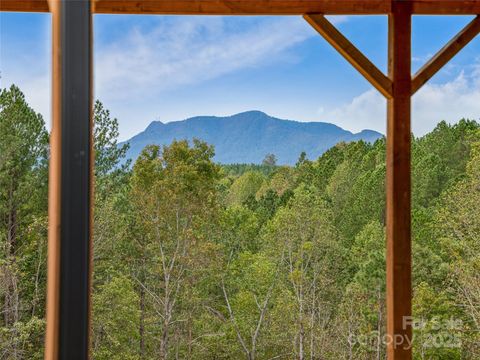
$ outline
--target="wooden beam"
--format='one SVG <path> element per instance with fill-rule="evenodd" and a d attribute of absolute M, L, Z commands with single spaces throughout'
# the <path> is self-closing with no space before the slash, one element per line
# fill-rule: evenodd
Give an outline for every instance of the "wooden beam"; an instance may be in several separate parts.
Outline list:
<path fill-rule="evenodd" d="M 150 14 L 207 15 L 301 15 L 309 13 L 320 13 L 330 15 L 367 14 L 390 14 L 392 7 L 392 3 L 399 0 L 95 0 L 94 12 L 108 14 Z M 400 0 L 405 3 L 411 3 L 412 14 L 435 15 L 457 14 L 456 15 L 480 14 L 480 0 Z M 47 0 L 0 0 L 0 11 L 49 12 Z"/>
<path fill-rule="evenodd" d="M 388 12 L 390 8 L 390 0 L 159 0 L 144 0 L 140 1 L 122 0 L 96 0 L 95 5 L 95 13 L 126 13 L 183 14 L 226 15 L 302 15 L 306 13 L 345 14 L 379 14 Z"/>
<path fill-rule="evenodd" d="M 387 117 L 387 144 L 386 195 L 387 199 L 386 214 L 387 240 L 387 308 L 388 360 L 403 360 L 412 358 L 412 350 L 410 346 L 412 339 L 412 329 L 409 323 L 412 312 L 411 263 L 411 13 L 411 9 L 408 3 L 397 2 L 394 7 L 393 12 L 389 17 L 389 51 L 388 55 L 389 69 L 389 75 L 393 83 L 393 97 L 388 100 Z"/>
<path fill-rule="evenodd" d="M 416 92 L 430 79 L 445 65 L 462 49 L 473 39 L 480 33 L 480 16 L 477 16 L 451 40 L 414 75 L 412 82 L 412 90 L 411 88 L 412 95 Z"/>
<path fill-rule="evenodd" d="M 21 12 L 49 12 L 50 10 L 49 5 L 47 0 L 0 0 L 0 11 Z M 55 10 L 53 8 L 52 12 Z"/>
<path fill-rule="evenodd" d="M 381 71 L 359 50 L 344 36 L 321 14 L 308 14 L 304 16 L 305 20 L 353 66 L 378 90 L 387 98 L 391 98 L 392 94 L 392 81 Z"/>
<path fill-rule="evenodd" d="M 475 15 L 480 14 L 480 1 L 472 0 L 403 0 L 405 2 L 411 2 L 411 10 L 412 14 L 423 15 Z M 402 0 L 392 0 L 394 1 L 398 1 L 402 2 Z"/>
<path fill-rule="evenodd" d="M 330 15 L 367 14 L 387 14 L 391 12 L 393 2 L 399 0 L 95 0 L 95 13 L 128 13 L 183 14 L 226 15 L 301 15 L 311 13 L 318 13 Z M 400 0 L 400 1 L 412 3 L 412 12 L 425 15 L 456 14 L 480 14 L 480 0 Z"/>
<path fill-rule="evenodd" d="M 45 360 L 85 360 L 89 358 L 90 313 L 92 218 L 93 171 L 92 112 L 92 21 L 91 4 L 89 0 L 51 0 L 53 27 L 53 120 L 52 124 L 49 190 L 48 286 L 47 293 L 47 325 L 45 349 Z"/>

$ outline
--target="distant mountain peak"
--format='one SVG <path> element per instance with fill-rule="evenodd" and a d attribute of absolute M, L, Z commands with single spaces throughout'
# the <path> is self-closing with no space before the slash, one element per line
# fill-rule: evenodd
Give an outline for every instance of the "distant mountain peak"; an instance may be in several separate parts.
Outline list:
<path fill-rule="evenodd" d="M 152 121 L 147 127 L 144 131 L 151 131 L 158 128 L 165 126 L 165 125 L 166 124 L 159 120 L 155 120 L 157 121 Z"/>
<path fill-rule="evenodd" d="M 367 129 L 363 129 L 359 132 L 355 134 L 375 134 L 377 133 L 377 134 L 379 133 L 375 131 L 373 130 Z"/>
<path fill-rule="evenodd" d="M 165 145 L 169 144 L 174 140 L 186 139 L 190 141 L 195 137 L 215 146 L 215 160 L 221 163 L 260 163 L 266 154 L 271 153 L 275 154 L 279 164 L 294 165 L 302 151 L 306 151 L 308 159 L 315 159 L 337 143 L 361 140 L 373 142 L 384 135 L 374 131 L 366 129 L 354 134 L 333 124 L 321 122 L 302 122 L 278 119 L 258 110 L 251 110 L 225 117 L 213 116 L 197 116 L 183 120 L 164 123 L 160 121 L 154 121 L 142 132 L 136 135 L 127 141 L 131 145 L 126 157 L 134 159 L 138 156 L 144 147 L 151 144 Z"/>
<path fill-rule="evenodd" d="M 229 118 L 242 117 L 252 116 L 259 117 L 266 117 L 270 118 L 272 116 L 270 116 L 264 112 L 263 112 L 259 110 L 248 110 L 250 111 L 246 111 L 242 112 L 229 116 Z"/>

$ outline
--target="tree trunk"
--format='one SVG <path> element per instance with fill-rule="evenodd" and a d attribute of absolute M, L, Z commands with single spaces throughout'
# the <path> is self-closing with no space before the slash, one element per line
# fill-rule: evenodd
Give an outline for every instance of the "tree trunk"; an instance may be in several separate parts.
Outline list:
<path fill-rule="evenodd" d="M 303 313 L 304 309 L 303 308 L 303 294 L 301 294 L 300 306 L 299 311 L 299 360 L 304 360 L 304 339 L 305 333 L 304 335 Z"/>
<path fill-rule="evenodd" d="M 313 279 L 312 300 L 311 308 L 310 321 L 310 360 L 314 360 L 315 358 L 315 330 L 314 332 L 315 322 L 316 304 L 316 296 L 317 292 L 316 290 L 317 278 L 316 274 L 318 273 L 314 272 Z"/>
<path fill-rule="evenodd" d="M 377 324 L 378 337 L 377 340 L 377 360 L 381 360 L 381 341 L 382 335 L 381 337 L 382 321 L 382 313 L 381 294 L 381 290 L 379 286 L 377 289 L 378 315 Z"/>
<path fill-rule="evenodd" d="M 191 359 L 192 353 L 192 341 L 193 337 L 192 330 L 193 322 L 191 318 L 190 318 L 188 322 L 188 359 Z"/>
<path fill-rule="evenodd" d="M 169 329 L 171 314 L 171 310 L 172 311 L 170 302 L 171 300 L 169 294 L 169 277 L 166 277 L 165 293 L 164 300 L 164 307 L 163 316 L 164 316 L 162 332 L 160 346 L 160 358 L 163 360 L 167 360 L 168 354 Z"/>
<path fill-rule="evenodd" d="M 167 320 L 164 321 L 164 322 L 161 339 L 160 350 L 160 358 L 163 360 L 167 360 L 168 352 L 168 337 L 169 325 Z"/>
<path fill-rule="evenodd" d="M 15 323 L 19 321 L 19 301 L 18 282 L 16 270 L 16 262 L 17 232 L 18 225 L 17 220 L 17 210 L 14 201 L 14 191 L 13 186 L 9 193 L 9 209 L 7 217 L 7 238 L 6 251 L 5 280 L 6 284 L 4 304 L 4 320 L 6 328 L 13 328 Z M 12 334 L 12 349 L 11 351 L 12 359 L 18 359 L 17 335 L 15 330 Z"/>
<path fill-rule="evenodd" d="M 145 338 L 144 340 L 145 334 L 145 291 L 143 286 L 141 286 L 140 289 L 140 321 L 139 325 L 140 355 L 140 359 L 145 359 Z"/>

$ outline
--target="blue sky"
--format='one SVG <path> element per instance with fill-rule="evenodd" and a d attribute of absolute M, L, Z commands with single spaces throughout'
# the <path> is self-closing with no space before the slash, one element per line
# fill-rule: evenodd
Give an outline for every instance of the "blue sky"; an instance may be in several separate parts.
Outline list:
<path fill-rule="evenodd" d="M 276 117 L 304 121 L 320 121 L 331 122 L 354 132 L 367 128 L 385 132 L 385 100 L 300 17 L 223 17 L 94 15 L 95 37 L 95 97 L 100 99 L 119 121 L 121 138 L 125 139 L 142 130 L 153 120 L 172 121 L 198 115 L 228 115 L 247 110 L 261 110 Z M 33 107 L 44 115 L 48 124 L 50 113 L 50 16 L 45 14 L 0 13 L 0 56 L 1 88 L 15 83 L 21 87 Z M 417 136 L 430 131 L 442 118 L 452 123 L 463 117 L 478 119 L 480 115 L 480 37 L 470 44 L 414 97 L 413 128 Z M 387 18 L 383 16 L 350 16 L 329 18 L 381 69 L 386 70 L 387 36 Z M 471 17 L 413 17 L 413 72 L 417 69 L 469 21 Z"/>

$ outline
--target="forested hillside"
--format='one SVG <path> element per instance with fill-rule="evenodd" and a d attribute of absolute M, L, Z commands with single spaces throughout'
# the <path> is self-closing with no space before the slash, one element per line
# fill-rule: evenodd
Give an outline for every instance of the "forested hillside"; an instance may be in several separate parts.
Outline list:
<path fill-rule="evenodd" d="M 179 359 L 386 359 L 381 339 L 385 332 L 385 141 L 339 143 L 312 162 L 302 153 L 294 166 L 277 166 L 272 155 L 267 156 L 263 165 L 234 164 L 222 167 L 212 160 L 216 149 L 202 141 L 176 141 L 164 147 L 146 146 L 132 166 L 123 162 L 128 146 L 117 146 L 118 124 L 100 102 L 95 103 L 96 174 L 92 358 L 110 360 Z M 473 120 L 461 120 L 453 126 L 441 121 L 431 133 L 413 140 L 413 194 L 414 314 L 417 322 L 413 344 L 415 359 L 478 359 L 480 355 L 480 125 Z M 19 89 L 15 86 L 0 93 L 0 359 L 42 359 L 43 353 L 47 225 L 47 184 L 48 136 L 42 117 L 29 107 Z"/>

